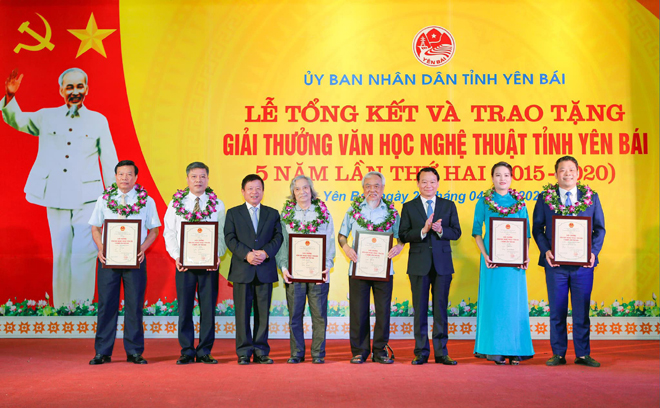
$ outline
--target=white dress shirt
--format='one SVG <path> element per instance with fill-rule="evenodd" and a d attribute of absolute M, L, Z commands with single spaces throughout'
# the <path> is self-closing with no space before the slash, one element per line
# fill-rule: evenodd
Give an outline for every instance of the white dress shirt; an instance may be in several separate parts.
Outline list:
<path fill-rule="evenodd" d="M 570 196 L 572 204 L 575 204 L 578 200 L 578 191 L 577 186 L 575 186 L 570 190 L 565 190 L 560 187 L 559 186 L 560 203 L 563 205 L 567 204 L 566 203 L 566 193 L 570 191 L 571 195 Z"/>
<path fill-rule="evenodd" d="M 32 112 L 22 112 L 15 97 L 5 105 L 6 99 L 2 97 L 0 104 L 4 121 L 17 130 L 39 137 L 38 153 L 25 185 L 26 200 L 33 204 L 60 209 L 80 209 L 84 203 L 94 202 L 103 190 L 103 186 L 99 164 L 100 159 L 105 185 L 110 186 L 115 180 L 114 168 L 118 161 L 107 120 L 104 115 L 82 106 L 76 117 L 67 116 L 68 109 L 65 105 L 55 108 L 47 108 Z"/>
<path fill-rule="evenodd" d="M 125 219 L 131 220 L 142 220 L 141 227 L 141 243 L 144 243 L 150 229 L 156 228 L 161 226 L 154 200 L 149 196 L 144 208 L 141 209 L 138 214 L 132 214 Z M 89 221 L 89 224 L 100 228 L 104 226 L 104 222 L 107 218 L 111 220 L 120 218 L 118 214 L 107 208 L 107 200 L 100 196 L 96 202 L 95 207 Z M 136 189 L 131 189 L 126 195 L 126 205 L 130 205 L 135 204 L 138 200 Z M 117 195 L 112 198 L 121 203 L 121 198 L 123 194 L 121 190 L 117 190 Z"/>
<path fill-rule="evenodd" d="M 253 210 L 251 209 L 255 207 L 256 206 L 253 206 L 247 202 L 245 203 L 248 210 L 249 216 L 250 214 L 250 219 L 252 219 Z M 261 203 L 258 203 L 256 207 L 257 211 L 256 209 L 257 224 L 260 218 L 260 213 Z"/>
<path fill-rule="evenodd" d="M 165 226 L 163 235 L 168 253 L 175 260 L 180 257 L 180 244 L 181 222 L 187 220 L 176 213 L 176 209 L 172 206 L 173 200 L 169 202 L 164 219 Z M 218 222 L 218 257 L 223 256 L 226 250 L 226 246 L 224 238 L 225 210 L 224 203 L 217 197 L 216 211 L 200 221 L 205 221 Z M 182 201 L 185 210 L 192 212 L 194 208 L 196 196 L 190 192 Z M 203 211 L 208 201 L 208 195 L 205 193 L 200 196 L 199 208 Z"/>

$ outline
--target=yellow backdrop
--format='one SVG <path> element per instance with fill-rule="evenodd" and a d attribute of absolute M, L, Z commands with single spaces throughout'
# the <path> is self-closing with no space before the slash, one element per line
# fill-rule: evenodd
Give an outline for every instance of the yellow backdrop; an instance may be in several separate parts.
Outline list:
<path fill-rule="evenodd" d="M 120 2 L 122 51 L 130 106 L 139 140 L 154 179 L 164 198 L 185 185 L 185 166 L 192 161 L 204 161 L 211 167 L 210 183 L 228 208 L 242 203 L 240 180 L 261 165 L 269 166 L 264 204 L 280 209 L 288 192 L 288 181 L 275 181 L 275 166 L 291 166 L 292 177 L 300 162 L 307 173 L 309 166 L 328 166 L 327 181 L 317 181 L 316 190 L 349 194 L 360 189 L 359 181 L 337 181 L 337 166 L 343 166 L 342 174 L 352 174 L 357 161 L 364 172 L 367 166 L 382 166 L 387 179 L 386 192 L 411 195 L 417 189 L 414 181 L 396 181 L 391 167 L 438 163 L 441 176 L 440 191 L 466 195 L 465 203 L 457 203 L 464 236 L 454 246 L 456 273 L 449 298 L 454 304 L 477 296 L 479 253 L 471 234 L 474 205 L 468 195 L 490 187 L 490 177 L 483 181 L 446 181 L 444 166 L 486 166 L 487 171 L 500 159 L 522 167 L 543 166 L 544 180 L 515 181 L 513 188 L 535 191 L 555 178 L 548 176 L 559 153 L 536 153 L 533 133 L 572 133 L 572 154 L 585 166 L 600 167 L 600 179 L 586 181 L 600 195 L 606 217 L 607 232 L 592 298 L 608 304 L 619 298 L 648 300 L 658 284 L 658 19 L 635 1 L 447 1 L 443 2 L 357 1 L 170 1 L 135 0 Z M 309 133 L 333 135 L 332 156 L 266 156 L 264 134 L 292 134 L 304 127 Z M 447 64 L 434 69 L 418 63 L 411 50 L 412 40 L 420 29 L 436 24 L 450 31 L 456 42 L 455 57 Z M 288 122 L 284 106 L 304 106 L 316 98 L 319 105 L 355 105 L 359 115 L 356 122 Z M 525 155 L 476 155 L 474 133 L 510 133 L 526 133 Z M 502 105 L 507 116 L 513 106 L 539 105 L 545 113 L 541 121 L 477 122 L 471 105 Z M 467 134 L 464 158 L 455 155 L 421 156 L 419 146 L 421 133 L 457 134 L 462 130 Z M 622 105 L 623 120 L 556 121 L 550 105 L 567 105 L 567 119 L 575 102 L 587 118 L 587 105 Z M 405 105 L 419 106 L 415 122 L 389 123 L 367 122 L 367 105 L 387 105 L 403 99 Z M 381 133 L 413 134 L 415 150 L 413 155 L 380 155 L 377 142 Z M 245 134 L 245 128 L 258 139 L 257 156 L 229 156 L 222 153 L 225 134 Z M 339 134 L 374 134 L 374 155 L 340 155 Z M 528 278 L 530 299 L 547 299 L 543 270 L 536 265 L 538 251 L 532 240 Z M 348 262 L 339 250 L 331 280 L 330 300 L 346 300 Z M 593 132 L 612 134 L 612 155 L 583 152 L 579 135 Z M 634 133 L 647 133 L 648 154 L 620 154 L 619 132 Z M 395 262 L 395 299 L 410 299 L 406 251 Z M 278 108 L 278 122 L 247 122 L 246 106 L 254 106 L 257 114 L 270 97 Z M 461 122 L 432 122 L 425 105 L 446 105 L 448 100 L 454 107 Z M 416 84 L 369 85 L 369 75 L 390 75 L 393 81 L 397 73 L 416 77 Z M 422 74 L 436 78 L 436 72 L 457 76 L 457 85 L 422 85 Z M 338 230 L 349 201 L 326 201 Z M 363 75 L 363 85 L 330 85 L 331 75 Z M 472 73 L 497 76 L 497 84 L 465 84 L 463 75 Z M 516 73 L 533 74 L 534 84 L 507 84 L 504 77 Z M 541 84 L 539 74 L 551 76 L 556 70 L 565 83 Z M 307 72 L 324 77 L 321 84 L 305 85 Z M 283 287 L 277 285 L 273 299 L 284 299 Z M 221 272 L 226 277 L 229 263 L 225 257 Z M 530 215 L 535 202 L 528 201 Z"/>

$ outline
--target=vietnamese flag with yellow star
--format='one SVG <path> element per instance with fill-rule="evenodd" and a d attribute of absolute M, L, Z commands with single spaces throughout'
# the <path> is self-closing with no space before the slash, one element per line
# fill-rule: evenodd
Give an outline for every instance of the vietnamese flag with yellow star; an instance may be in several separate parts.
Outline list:
<path fill-rule="evenodd" d="M 59 92 L 58 76 L 66 69 L 76 67 L 86 72 L 89 78 L 89 91 L 83 105 L 87 108 L 100 113 L 107 117 L 118 160 L 134 160 L 139 168 L 138 183 L 143 185 L 156 203 L 161 221 L 167 206 L 157 189 L 144 158 L 134 128 L 126 92 L 120 37 L 119 1 L 75 1 L 63 2 L 14 0 L 0 2 L 0 39 L 0 76 L 2 83 L 14 69 L 23 77 L 16 98 L 24 112 L 34 112 L 41 109 L 62 106 L 64 102 Z M 53 258 L 46 208 L 27 202 L 23 190 L 37 155 L 39 141 L 37 137 L 15 130 L 4 123 L 0 123 L 1 154 L 6 176 L 3 181 L 0 208 L 3 218 L 0 239 L 0 256 L 3 261 L 0 289 L 0 298 L 19 302 L 25 299 L 44 299 L 47 293 L 53 295 Z M 173 263 L 165 251 L 163 239 L 159 237 L 148 253 L 148 282 L 146 298 L 151 304 L 160 298 L 172 301 L 176 296 L 174 285 Z"/>

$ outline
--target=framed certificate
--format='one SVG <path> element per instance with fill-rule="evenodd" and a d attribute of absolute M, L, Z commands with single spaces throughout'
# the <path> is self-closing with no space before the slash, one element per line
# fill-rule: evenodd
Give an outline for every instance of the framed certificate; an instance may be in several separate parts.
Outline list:
<path fill-rule="evenodd" d="M 217 265 L 218 257 L 218 222 L 181 222 L 180 251 L 180 261 L 183 267 L 190 269 L 213 269 Z"/>
<path fill-rule="evenodd" d="M 582 266 L 590 263 L 591 257 L 592 229 L 592 221 L 591 217 L 564 216 L 553 216 L 552 223 L 552 253 L 554 257 L 554 263 L 562 265 L 578 265 Z"/>
<path fill-rule="evenodd" d="M 103 254 L 106 260 L 104 267 L 111 269 L 138 269 L 140 265 L 138 258 L 139 249 L 141 245 L 141 220 L 113 219 L 106 219 L 104 223 L 103 234 Z"/>
<path fill-rule="evenodd" d="M 301 282 L 316 283 L 323 282 L 324 278 L 323 273 L 325 269 L 326 253 L 326 235 L 318 234 L 289 234 L 289 269 L 293 282 Z"/>
<path fill-rule="evenodd" d="M 489 242 L 490 246 L 489 250 L 491 262 L 497 266 L 520 267 L 527 259 L 528 253 L 527 218 L 502 218 L 494 217 L 490 219 L 490 233 Z"/>
<path fill-rule="evenodd" d="M 354 249 L 357 255 L 358 262 L 354 262 L 351 274 L 352 278 L 368 280 L 389 281 L 390 277 L 389 271 L 392 260 L 387 256 L 393 245 L 393 234 L 386 232 L 356 231 L 354 242 Z"/>

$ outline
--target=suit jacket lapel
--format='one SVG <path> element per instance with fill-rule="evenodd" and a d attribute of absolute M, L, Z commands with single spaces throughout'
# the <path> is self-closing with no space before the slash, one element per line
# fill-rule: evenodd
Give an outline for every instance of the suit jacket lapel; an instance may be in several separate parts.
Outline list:
<path fill-rule="evenodd" d="M 436 197 L 435 205 L 434 216 L 433 222 L 437 221 L 440 217 L 439 216 L 441 212 L 440 213 L 440 208 L 442 204 L 439 197 Z"/>
<path fill-rule="evenodd" d="M 423 219 L 425 220 L 429 217 L 426 214 L 426 212 L 423 200 L 422 199 L 421 194 L 416 200 L 415 198 L 416 203 L 414 204 L 416 208 L 420 211 L 420 213 Z"/>
<path fill-rule="evenodd" d="M 578 187 L 577 192 L 577 200 L 575 201 L 582 202 L 583 194 Z M 575 215 L 579 216 L 582 216 L 584 212 L 585 211 L 583 211 L 579 213 Z"/>
<path fill-rule="evenodd" d="M 239 212 L 244 219 L 245 223 L 249 226 L 248 229 L 252 232 L 250 233 L 255 234 L 252 222 L 252 220 L 250 212 L 247 207 L 248 206 L 244 204 L 239 208 Z"/>

